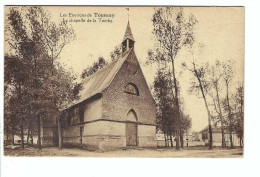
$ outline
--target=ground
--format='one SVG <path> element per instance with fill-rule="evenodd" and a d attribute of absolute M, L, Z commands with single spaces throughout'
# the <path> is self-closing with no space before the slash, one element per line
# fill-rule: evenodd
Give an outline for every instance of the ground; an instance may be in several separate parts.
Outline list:
<path fill-rule="evenodd" d="M 185 148 L 179 151 L 170 148 L 150 149 L 146 149 L 140 148 L 111 151 L 106 152 L 88 151 L 83 149 L 75 148 L 64 148 L 61 150 L 55 147 L 47 147 L 40 150 L 36 148 L 27 148 L 23 150 L 19 149 L 5 149 L 4 152 L 5 156 L 59 156 L 82 157 L 152 157 L 159 158 L 163 157 L 172 158 L 243 158 L 243 148 L 228 149 L 214 148 L 213 150 L 209 150 L 205 147 L 197 147 Z"/>

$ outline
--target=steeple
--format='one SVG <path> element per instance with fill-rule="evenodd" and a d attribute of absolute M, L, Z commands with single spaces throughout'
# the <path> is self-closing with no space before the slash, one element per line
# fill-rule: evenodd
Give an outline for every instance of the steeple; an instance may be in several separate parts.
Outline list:
<path fill-rule="evenodd" d="M 135 43 L 133 35 L 131 30 L 129 20 L 127 26 L 125 33 L 122 44 L 122 52 L 124 53 L 125 51 L 130 49 L 134 47 L 134 41 Z"/>
<path fill-rule="evenodd" d="M 129 20 L 127 26 L 123 40 L 124 42 L 127 38 L 132 40 L 133 42 L 134 40 L 133 35 L 131 30 Z"/>

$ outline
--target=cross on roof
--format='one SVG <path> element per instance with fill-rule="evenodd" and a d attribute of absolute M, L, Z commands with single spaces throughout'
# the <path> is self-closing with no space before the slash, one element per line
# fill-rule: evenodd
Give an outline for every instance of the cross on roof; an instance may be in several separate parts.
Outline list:
<path fill-rule="evenodd" d="M 129 20 L 129 15 L 130 17 L 129 12 L 129 8 L 126 8 L 126 9 L 128 12 L 127 16 L 128 14 L 128 22 Z"/>

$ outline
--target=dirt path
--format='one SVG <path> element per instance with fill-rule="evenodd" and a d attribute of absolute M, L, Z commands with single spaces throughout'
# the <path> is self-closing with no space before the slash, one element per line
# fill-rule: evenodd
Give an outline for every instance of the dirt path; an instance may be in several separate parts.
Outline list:
<path fill-rule="evenodd" d="M 5 149 L 4 154 L 7 156 L 51 156 L 53 157 L 58 156 L 81 157 L 147 157 L 160 158 L 164 157 L 169 158 L 173 157 L 174 158 L 194 158 L 192 157 L 199 158 L 243 158 L 243 148 L 229 149 L 224 149 L 217 148 L 212 150 L 208 150 L 204 148 L 199 148 L 185 149 L 178 151 L 171 149 L 135 149 L 121 150 L 105 152 L 89 151 L 84 150 L 75 148 L 65 148 L 61 150 L 52 147 L 50 148 L 44 148 L 40 150 L 33 148 L 29 148 L 22 150 L 18 149 L 14 150 L 10 149 Z"/>

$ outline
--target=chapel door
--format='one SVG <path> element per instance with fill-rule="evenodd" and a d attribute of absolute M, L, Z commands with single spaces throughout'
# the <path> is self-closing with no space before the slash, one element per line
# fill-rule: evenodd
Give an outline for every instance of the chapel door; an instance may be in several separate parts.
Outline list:
<path fill-rule="evenodd" d="M 135 123 L 126 123 L 126 145 L 129 146 L 137 146 L 137 124 Z"/>

